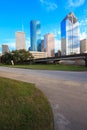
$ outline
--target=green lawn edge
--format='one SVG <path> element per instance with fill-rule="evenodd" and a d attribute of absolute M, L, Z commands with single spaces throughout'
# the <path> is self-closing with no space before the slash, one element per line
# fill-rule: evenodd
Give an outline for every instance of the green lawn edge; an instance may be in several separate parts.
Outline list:
<path fill-rule="evenodd" d="M 34 84 L 22 82 L 5 78 L 0 77 L 0 130 L 53 130 L 53 116 L 52 109 L 48 100 L 45 95 L 40 91 L 42 90 L 37 89 Z"/>
<path fill-rule="evenodd" d="M 57 64 L 34 64 L 30 65 L 13 65 L 15 66 L 9 65 L 0 65 L 3 66 L 15 68 L 20 68 L 27 69 L 40 70 L 50 70 L 63 71 L 87 71 L 87 67 L 80 65 L 71 65 Z"/>

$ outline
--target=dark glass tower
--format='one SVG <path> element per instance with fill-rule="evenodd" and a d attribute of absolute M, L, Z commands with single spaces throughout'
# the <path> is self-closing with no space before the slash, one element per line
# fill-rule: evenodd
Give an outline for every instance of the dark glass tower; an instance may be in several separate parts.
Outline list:
<path fill-rule="evenodd" d="M 77 19 L 74 14 L 75 13 L 69 13 L 63 20 L 61 23 L 61 43 L 62 55 L 68 55 L 73 54 L 80 53 L 80 45 L 79 30 L 79 24 Z"/>
<path fill-rule="evenodd" d="M 30 23 L 30 35 L 31 47 L 31 51 L 41 51 L 41 28 L 40 21 L 32 20 Z"/>

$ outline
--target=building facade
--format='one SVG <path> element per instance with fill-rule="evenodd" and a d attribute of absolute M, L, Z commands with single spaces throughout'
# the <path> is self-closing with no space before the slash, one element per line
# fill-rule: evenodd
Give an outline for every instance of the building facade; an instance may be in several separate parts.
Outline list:
<path fill-rule="evenodd" d="M 46 52 L 44 45 L 44 40 L 41 40 L 41 50 L 42 52 Z"/>
<path fill-rule="evenodd" d="M 47 57 L 54 57 L 55 53 L 54 55 L 55 51 L 55 44 L 54 35 L 53 34 L 49 34 L 49 33 L 45 35 L 44 38 L 44 42 L 45 46 L 44 46 L 47 53 Z"/>
<path fill-rule="evenodd" d="M 80 41 L 80 53 L 87 53 L 87 39 L 84 39 Z"/>
<path fill-rule="evenodd" d="M 63 20 L 61 23 L 61 47 L 62 55 L 67 55 L 76 54 L 80 53 L 80 45 L 79 30 L 79 24 L 77 19 L 74 14 L 75 13 L 69 13 Z"/>
<path fill-rule="evenodd" d="M 8 45 L 2 45 L 2 55 L 4 55 L 7 51 L 7 53 L 10 52 Z"/>
<path fill-rule="evenodd" d="M 40 21 L 32 20 L 30 23 L 30 35 L 31 47 L 31 51 L 41 51 L 41 28 Z"/>
<path fill-rule="evenodd" d="M 41 51 L 41 28 L 40 21 L 32 20 L 30 23 L 30 37 L 31 47 L 31 51 Z"/>
<path fill-rule="evenodd" d="M 34 57 L 34 59 L 45 58 L 47 58 L 47 53 L 45 52 L 40 52 L 36 51 L 38 52 L 34 51 L 30 51 L 30 52 Z"/>
<path fill-rule="evenodd" d="M 23 32 L 16 32 L 16 50 L 25 49 L 26 49 L 26 42 L 25 33 Z"/>

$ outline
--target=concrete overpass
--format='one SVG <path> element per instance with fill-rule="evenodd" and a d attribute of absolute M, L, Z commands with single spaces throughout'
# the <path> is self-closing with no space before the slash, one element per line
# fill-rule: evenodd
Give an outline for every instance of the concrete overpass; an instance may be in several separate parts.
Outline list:
<path fill-rule="evenodd" d="M 50 62 L 54 62 L 54 63 L 58 61 L 65 60 L 80 60 L 80 59 L 85 61 L 85 65 L 87 68 L 87 53 L 83 53 L 85 54 L 76 54 L 72 55 L 60 56 L 50 57 L 44 58 L 34 59 L 34 63 L 41 63 Z"/>

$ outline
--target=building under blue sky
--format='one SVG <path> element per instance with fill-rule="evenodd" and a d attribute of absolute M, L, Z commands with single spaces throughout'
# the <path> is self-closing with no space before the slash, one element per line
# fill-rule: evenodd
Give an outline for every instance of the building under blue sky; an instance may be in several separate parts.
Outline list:
<path fill-rule="evenodd" d="M 80 38 L 86 38 L 87 36 L 87 0 L 48 0 L 33 0 L 35 1 L 29 0 L 0 0 L 0 53 L 1 51 L 1 46 L 2 44 L 6 44 L 10 47 L 10 51 L 11 50 L 15 49 L 15 32 L 20 31 L 23 29 L 26 34 L 26 48 L 28 49 L 30 45 L 30 22 L 32 19 L 39 20 L 41 24 L 41 37 L 43 38 L 46 33 L 54 33 L 55 37 L 55 50 L 61 49 L 60 48 L 60 43 L 61 35 L 60 28 L 60 24 L 63 18 L 70 12 L 74 12 L 74 13 L 78 19 L 78 20 L 80 24 Z"/>
<path fill-rule="evenodd" d="M 41 51 L 41 28 L 40 21 L 32 20 L 30 23 L 30 41 L 31 51 Z"/>
<path fill-rule="evenodd" d="M 80 44 L 79 29 L 79 25 L 77 17 L 75 16 L 73 12 L 71 12 L 62 20 L 61 25 L 61 47 L 62 55 L 65 55 L 78 54 L 80 53 Z"/>

